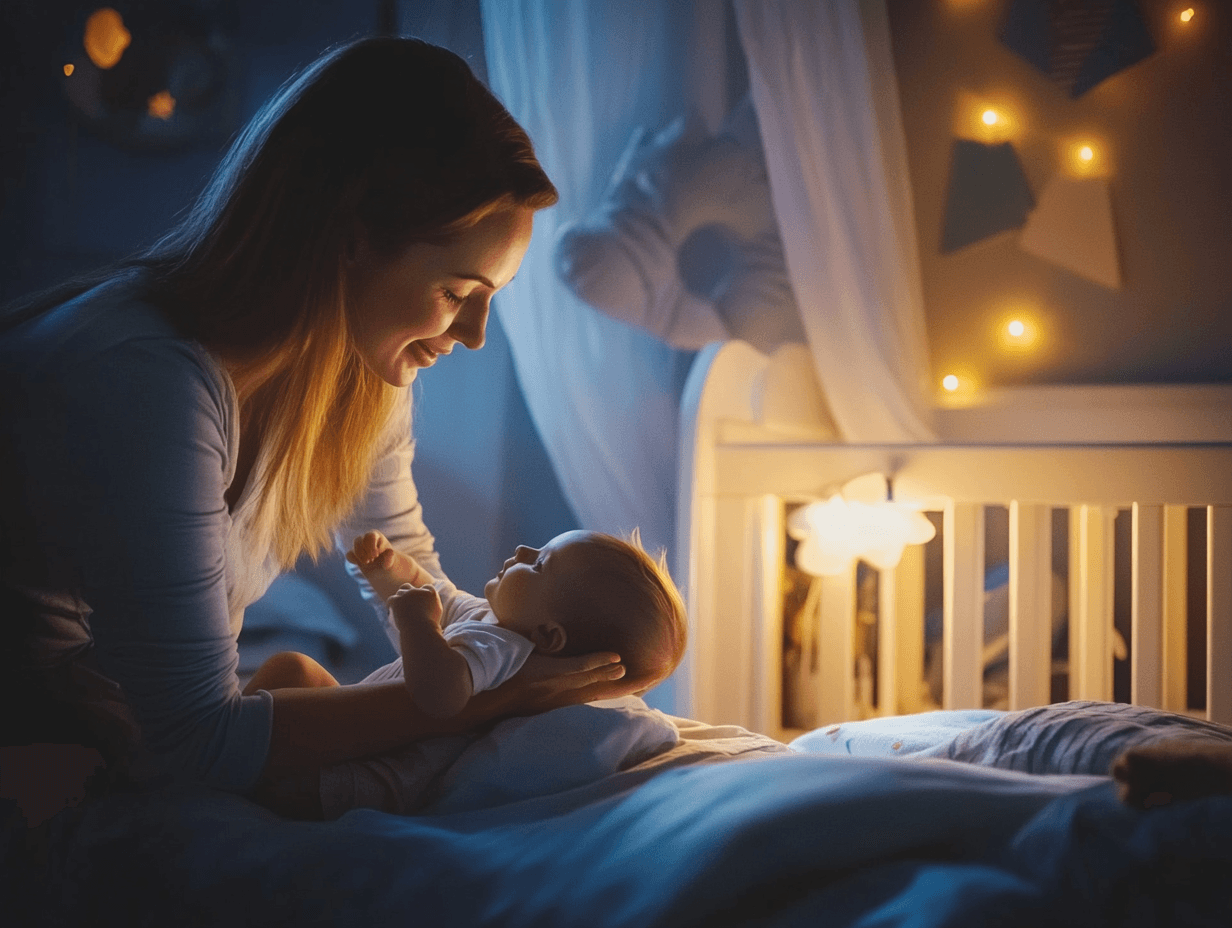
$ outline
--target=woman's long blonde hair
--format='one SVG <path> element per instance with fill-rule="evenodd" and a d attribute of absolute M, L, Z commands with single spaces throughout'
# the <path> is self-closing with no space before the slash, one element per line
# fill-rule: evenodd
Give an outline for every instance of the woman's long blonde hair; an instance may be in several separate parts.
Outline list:
<path fill-rule="evenodd" d="M 242 423 L 263 433 L 263 454 L 265 490 L 256 517 L 257 532 L 285 568 L 304 552 L 315 556 L 330 546 L 332 528 L 354 506 L 368 478 L 398 393 L 365 366 L 352 345 L 347 294 L 349 260 L 360 235 L 376 253 L 392 257 L 413 242 L 443 243 L 496 210 L 518 206 L 539 209 L 555 204 L 558 194 L 538 162 L 527 134 L 457 54 L 415 39 L 382 37 L 360 40 L 330 51 L 285 84 L 257 113 L 233 143 L 200 198 L 175 228 L 146 252 L 119 265 L 147 269 L 144 298 L 162 310 L 185 336 L 198 340 L 237 374 Z M 39 295 L 6 314 L 9 325 L 56 305 L 118 270 L 113 267 Z"/>

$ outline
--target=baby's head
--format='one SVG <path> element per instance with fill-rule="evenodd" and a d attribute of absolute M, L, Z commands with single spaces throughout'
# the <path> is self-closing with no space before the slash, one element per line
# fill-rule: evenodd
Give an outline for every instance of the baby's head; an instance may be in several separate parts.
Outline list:
<path fill-rule="evenodd" d="M 625 680 L 646 689 L 665 678 L 680 663 L 687 642 L 687 619 L 682 598 L 670 576 L 663 555 L 653 559 L 642 549 L 636 530 L 628 541 L 602 533 L 574 530 L 555 537 L 540 550 L 520 545 L 498 574 L 485 585 L 485 595 L 499 623 L 531 639 L 539 650 L 564 657 L 608 650 L 619 654 L 626 669 Z"/>

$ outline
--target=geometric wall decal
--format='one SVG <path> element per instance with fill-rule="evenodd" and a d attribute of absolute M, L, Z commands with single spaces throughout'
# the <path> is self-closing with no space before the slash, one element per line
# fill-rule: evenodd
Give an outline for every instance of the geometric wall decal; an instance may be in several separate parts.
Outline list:
<path fill-rule="evenodd" d="M 1077 98 L 1107 78 L 1145 58 L 1155 50 L 1155 45 L 1137 0 L 1013 0 L 1001 34 L 1002 42 L 1047 75 L 1071 97 Z"/>
<path fill-rule="evenodd" d="M 1118 289 L 1121 285 L 1120 267 L 1108 184 L 1104 178 L 1077 178 L 1057 174 L 1044 187 L 1037 206 L 1027 221 L 1020 238 L 1020 247 L 1032 254 L 1110 289 Z"/>
<path fill-rule="evenodd" d="M 956 139 L 952 149 L 951 166 L 941 246 L 941 252 L 945 254 L 995 234 L 1022 226 L 1035 202 L 1016 152 L 1009 142 L 992 145 L 965 139 Z"/>

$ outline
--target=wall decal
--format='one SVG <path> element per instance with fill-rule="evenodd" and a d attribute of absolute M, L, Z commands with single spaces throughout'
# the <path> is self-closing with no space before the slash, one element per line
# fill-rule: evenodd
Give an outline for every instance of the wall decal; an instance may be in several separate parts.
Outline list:
<path fill-rule="evenodd" d="M 1102 178 L 1077 178 L 1058 174 L 1046 184 L 1040 195 L 1039 205 L 1029 217 L 1019 241 L 1023 250 L 1110 289 L 1121 288 L 1121 276 L 1108 182 Z"/>
<path fill-rule="evenodd" d="M 1147 57 L 1155 50 L 1155 44 L 1137 0 L 1013 0 L 1000 38 L 1003 43 L 1047 75 L 1071 97 L 1077 98 L 1104 80 Z"/>
<path fill-rule="evenodd" d="M 1016 152 L 1009 142 L 992 145 L 965 139 L 956 139 L 952 147 L 951 167 L 942 238 L 941 251 L 947 253 L 998 233 L 1022 226 L 1035 202 Z"/>

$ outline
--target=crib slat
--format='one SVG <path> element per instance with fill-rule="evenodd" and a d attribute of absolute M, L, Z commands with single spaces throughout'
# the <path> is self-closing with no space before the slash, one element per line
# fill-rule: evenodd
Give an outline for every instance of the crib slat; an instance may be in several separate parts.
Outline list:
<path fill-rule="evenodd" d="M 983 703 L 983 676 L 982 659 L 984 628 L 984 508 L 982 504 L 951 502 L 945 507 L 943 519 L 943 707 L 947 709 L 981 708 Z"/>
<path fill-rule="evenodd" d="M 907 714 L 923 711 L 924 563 L 923 546 L 912 545 L 905 548 L 900 563 L 892 570 L 880 572 L 879 585 L 878 642 L 878 710 L 881 715 Z"/>
<path fill-rule="evenodd" d="M 1070 699 L 1111 701 L 1113 696 L 1112 647 L 1114 580 L 1113 509 L 1099 506 L 1081 505 L 1071 510 L 1069 587 L 1070 591 Z"/>
<path fill-rule="evenodd" d="M 1041 504 L 1029 504 L 1011 501 L 1009 509 L 1010 538 L 1009 543 L 1009 706 L 1011 710 L 1049 704 L 1051 700 L 1052 576 L 1051 565 L 1051 507 Z"/>
<path fill-rule="evenodd" d="M 878 579 L 877 646 L 877 707 L 879 715 L 897 715 L 903 681 L 898 664 L 901 632 L 899 614 L 900 598 L 898 588 L 900 562 L 897 568 L 879 571 Z"/>
<path fill-rule="evenodd" d="M 755 611 L 753 678 L 750 682 L 753 695 L 751 710 L 754 731 L 772 734 L 780 729 L 782 721 L 782 665 L 783 617 L 782 583 L 785 554 L 783 503 L 777 496 L 764 495 L 756 503 L 756 527 L 758 538 L 754 551 Z"/>
<path fill-rule="evenodd" d="M 855 719 L 854 677 L 855 673 L 853 632 L 856 613 L 856 568 L 854 563 L 849 569 L 836 576 L 821 577 L 821 609 L 817 681 L 817 726 Z"/>
<path fill-rule="evenodd" d="M 756 497 L 719 497 L 713 501 L 714 537 L 724 539 L 724 543 L 715 546 L 713 555 L 715 596 L 707 605 L 713 618 L 708 625 L 697 628 L 689 649 L 696 651 L 694 685 L 696 717 L 717 724 L 737 724 L 751 729 L 756 726 L 752 711 L 754 684 L 754 648 L 749 646 L 755 612 L 759 605 L 754 566 L 747 554 L 760 540 L 760 512 Z M 732 641 L 745 643 L 733 648 Z"/>
<path fill-rule="evenodd" d="M 1188 628 L 1187 591 L 1188 547 L 1187 528 L 1188 510 L 1187 506 L 1165 506 L 1164 511 L 1163 538 L 1163 588 L 1162 695 L 1164 709 L 1181 713 L 1188 708 L 1187 671 Z"/>
<path fill-rule="evenodd" d="M 1232 724 L 1232 506 L 1207 506 L 1207 719 L 1226 724 Z"/>
<path fill-rule="evenodd" d="M 1160 708 L 1163 702 L 1162 681 L 1163 607 L 1163 551 L 1164 515 L 1162 506 L 1135 504 L 1132 508 L 1131 540 L 1132 558 L 1131 602 L 1131 702 L 1136 705 Z"/>

